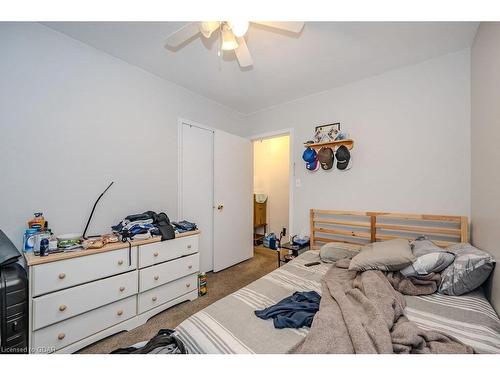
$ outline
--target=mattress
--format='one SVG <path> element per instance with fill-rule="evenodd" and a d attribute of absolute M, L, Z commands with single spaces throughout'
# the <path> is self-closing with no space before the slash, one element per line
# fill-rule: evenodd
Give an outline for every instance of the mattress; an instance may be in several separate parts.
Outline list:
<path fill-rule="evenodd" d="M 184 342 L 189 353 L 215 353 L 219 354 L 230 353 L 287 353 L 300 344 L 309 331 L 308 327 L 297 329 L 275 329 L 272 320 L 263 320 L 255 316 L 254 311 L 274 304 L 296 291 L 316 291 L 321 294 L 321 279 L 332 265 L 323 263 L 310 267 L 305 267 L 306 263 L 319 261 L 319 251 L 307 251 L 290 262 L 241 289 L 225 297 L 186 319 L 176 329 L 180 338 Z M 478 291 L 464 296 L 455 297 L 436 294 L 428 296 L 414 297 L 407 296 L 407 317 L 423 328 L 439 330 L 453 336 L 471 346 L 479 353 L 500 353 L 500 320 L 482 293 Z"/>

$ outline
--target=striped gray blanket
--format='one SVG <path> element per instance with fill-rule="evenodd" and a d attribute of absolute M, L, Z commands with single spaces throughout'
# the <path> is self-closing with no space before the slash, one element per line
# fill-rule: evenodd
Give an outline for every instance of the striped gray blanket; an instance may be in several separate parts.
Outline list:
<path fill-rule="evenodd" d="M 176 328 L 180 338 L 184 342 L 189 353 L 288 353 L 303 341 L 310 328 L 290 329 L 275 329 L 272 320 L 263 320 L 255 316 L 254 311 L 275 304 L 296 291 L 315 291 L 321 294 L 321 279 L 332 265 L 324 263 L 310 267 L 304 267 L 306 263 L 319 261 L 319 251 L 308 251 L 282 267 L 268 274 L 243 288 L 225 297 L 188 318 Z M 500 353 L 500 321 L 491 306 L 480 292 L 475 292 L 471 295 L 456 297 L 436 295 L 417 297 L 407 296 L 407 317 L 424 328 L 440 330 L 453 336 L 474 348 L 479 353 Z"/>

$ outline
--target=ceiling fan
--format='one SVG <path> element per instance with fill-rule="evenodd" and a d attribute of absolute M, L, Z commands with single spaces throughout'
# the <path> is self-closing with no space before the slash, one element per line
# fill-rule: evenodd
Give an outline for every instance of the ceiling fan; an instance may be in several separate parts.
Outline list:
<path fill-rule="evenodd" d="M 247 67 L 253 64 L 251 56 L 244 37 L 248 30 L 250 21 L 210 21 L 208 22 L 191 22 L 169 35 L 166 40 L 166 46 L 175 49 L 199 34 L 206 38 L 211 38 L 215 31 L 221 37 L 220 50 L 225 51 L 234 51 L 240 67 Z M 251 21 L 253 23 L 298 34 L 304 26 L 304 22 L 263 22 Z"/>

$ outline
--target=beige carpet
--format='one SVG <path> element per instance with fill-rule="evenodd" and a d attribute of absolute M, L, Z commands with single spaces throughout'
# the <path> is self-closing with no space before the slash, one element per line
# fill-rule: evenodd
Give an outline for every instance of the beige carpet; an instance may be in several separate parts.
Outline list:
<path fill-rule="evenodd" d="M 255 248 L 255 257 L 217 273 L 207 273 L 208 294 L 193 301 L 185 302 L 172 307 L 165 311 L 158 314 L 150 319 L 147 323 L 127 332 L 122 332 L 109 337 L 84 348 L 78 352 L 87 354 L 104 353 L 108 353 L 120 347 L 126 347 L 138 342 L 150 339 L 162 328 L 174 328 L 184 320 L 195 313 L 219 299 L 235 291 L 259 278 L 277 268 L 277 256 L 275 252 L 262 248 Z"/>

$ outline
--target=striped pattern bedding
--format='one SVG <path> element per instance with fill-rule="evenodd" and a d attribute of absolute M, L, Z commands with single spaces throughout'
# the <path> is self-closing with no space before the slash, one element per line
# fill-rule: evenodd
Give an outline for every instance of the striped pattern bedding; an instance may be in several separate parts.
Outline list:
<path fill-rule="evenodd" d="M 436 293 L 428 296 L 405 296 L 407 304 L 406 313 L 408 319 L 414 322 L 423 329 L 440 331 L 454 337 L 473 348 L 478 353 L 500 353 L 500 320 L 481 290 L 476 291 L 460 296 L 449 296 Z"/>
<path fill-rule="evenodd" d="M 263 320 L 255 316 L 254 311 L 274 304 L 287 297 L 296 291 L 307 291 L 314 290 L 321 294 L 321 279 L 332 264 L 323 264 L 306 268 L 303 264 L 319 260 L 319 255 L 318 251 L 309 251 L 302 254 L 291 262 L 270 273 L 241 289 L 221 299 L 185 320 L 176 329 L 180 338 L 184 343 L 189 353 L 287 353 L 302 341 L 308 332 L 310 328 L 292 329 L 275 329 L 272 320 Z"/>
<path fill-rule="evenodd" d="M 241 289 L 227 296 L 188 318 L 176 328 L 180 338 L 184 342 L 189 353 L 287 353 L 300 343 L 308 332 L 310 328 L 292 329 L 275 329 L 272 320 L 263 320 L 255 316 L 254 311 L 274 304 L 296 291 L 307 291 L 314 290 L 321 294 L 321 279 L 332 265 L 323 263 L 317 266 L 305 267 L 306 263 L 319 261 L 319 251 L 307 251 L 289 263 L 270 273 Z M 440 330 L 453 336 L 471 346 L 479 353 L 500 353 L 500 320 L 481 292 L 475 292 L 466 296 L 454 297 L 435 294 L 430 296 L 414 297 L 407 296 L 407 314 L 409 319 L 424 328 Z"/>

